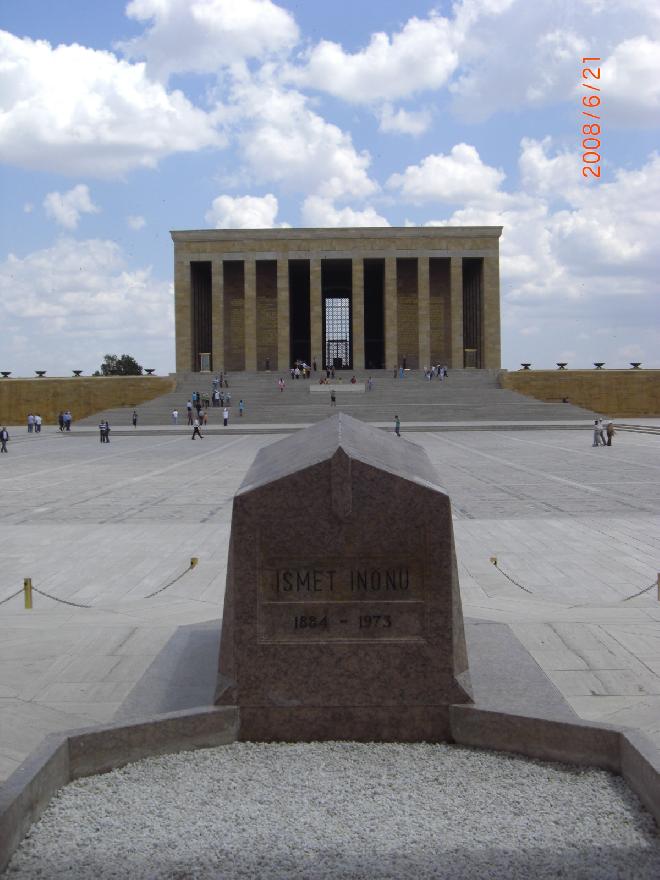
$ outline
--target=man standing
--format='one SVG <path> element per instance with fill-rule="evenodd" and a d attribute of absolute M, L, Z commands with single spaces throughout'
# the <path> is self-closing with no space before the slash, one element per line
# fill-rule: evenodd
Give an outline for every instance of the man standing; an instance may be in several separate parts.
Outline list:
<path fill-rule="evenodd" d="M 398 437 L 400 437 L 401 436 L 400 431 L 400 423 L 401 425 L 398 415 L 395 415 L 395 432 Z"/>
<path fill-rule="evenodd" d="M 100 443 L 104 443 L 106 442 L 105 435 L 105 423 L 102 419 L 99 424 L 99 439 Z"/>
<path fill-rule="evenodd" d="M 193 425 L 192 408 L 192 400 L 189 399 L 186 404 L 187 411 L 188 425 L 191 426 Z"/>
<path fill-rule="evenodd" d="M 0 430 L 0 452 L 4 453 L 8 452 L 6 445 L 10 438 L 6 427 L 4 425 Z"/>
<path fill-rule="evenodd" d="M 64 414 L 61 410 L 58 415 L 58 423 L 60 432 L 64 431 Z"/>
<path fill-rule="evenodd" d="M 228 426 L 229 415 L 229 411 L 227 407 L 225 406 L 223 410 L 223 424 L 225 427 Z"/>
<path fill-rule="evenodd" d="M 41 433 L 42 419 L 42 418 L 39 414 L 35 414 L 34 417 L 34 427 L 35 433 Z"/>
<path fill-rule="evenodd" d="M 138 414 L 136 410 L 134 408 L 132 416 L 132 424 L 135 429 L 137 426 L 138 418 Z"/>
<path fill-rule="evenodd" d="M 197 435 L 202 439 L 204 439 L 200 431 L 200 427 L 198 419 L 194 419 L 193 424 L 193 433 L 191 437 L 194 440 Z"/>
<path fill-rule="evenodd" d="M 27 429 L 28 433 L 32 433 L 33 432 L 34 422 L 34 417 L 32 413 L 28 413 L 27 420 Z"/>
<path fill-rule="evenodd" d="M 105 438 L 105 442 L 108 443 L 110 442 L 110 436 L 109 438 L 110 430 L 111 430 L 109 424 L 108 420 L 106 418 L 104 425 Z"/>
<path fill-rule="evenodd" d="M 602 441 L 600 419 L 595 419 L 593 429 L 593 440 L 592 447 L 598 447 L 602 442 L 604 446 L 606 444 Z"/>
<path fill-rule="evenodd" d="M 244 412 L 244 403 L 243 399 L 239 399 L 239 416 L 242 417 Z"/>
<path fill-rule="evenodd" d="M 173 425 L 178 425 L 178 409 L 174 408 L 171 414 L 172 422 Z"/>
<path fill-rule="evenodd" d="M 607 446 L 612 447 L 612 439 L 615 433 L 613 421 L 609 420 L 606 426 L 607 442 Z"/>
<path fill-rule="evenodd" d="M 333 390 L 332 388 L 330 398 L 331 396 L 331 405 L 332 407 L 336 406 L 336 394 L 334 388 Z"/>

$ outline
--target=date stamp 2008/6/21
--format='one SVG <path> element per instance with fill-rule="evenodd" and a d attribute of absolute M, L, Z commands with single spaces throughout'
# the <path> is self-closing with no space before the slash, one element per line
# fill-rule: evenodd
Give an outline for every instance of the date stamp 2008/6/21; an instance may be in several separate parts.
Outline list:
<path fill-rule="evenodd" d="M 601 178 L 601 155 L 599 151 L 601 146 L 601 117 L 600 108 L 601 102 L 600 87 L 593 84 L 590 80 L 600 81 L 601 73 L 600 65 L 596 68 L 584 66 L 582 70 L 582 86 L 591 92 L 582 96 L 583 116 L 598 121 L 584 122 L 582 126 L 582 163 L 582 176 L 586 178 L 592 177 Z M 583 57 L 582 64 L 599 61 L 602 59 L 595 57 Z"/>

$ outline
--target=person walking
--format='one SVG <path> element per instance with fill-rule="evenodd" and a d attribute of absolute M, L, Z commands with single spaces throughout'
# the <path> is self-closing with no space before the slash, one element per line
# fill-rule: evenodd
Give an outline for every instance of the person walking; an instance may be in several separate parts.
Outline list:
<path fill-rule="evenodd" d="M 188 424 L 191 427 L 193 423 L 192 410 L 192 401 L 193 400 L 189 399 L 186 404 Z"/>
<path fill-rule="evenodd" d="M 332 407 L 336 406 L 336 394 L 334 389 L 332 389 L 331 392 L 330 398 Z"/>
<path fill-rule="evenodd" d="M 193 433 L 191 437 L 194 440 L 198 435 L 203 440 L 203 436 L 200 430 L 200 425 L 198 419 L 193 419 Z"/>
<path fill-rule="evenodd" d="M 134 408 L 132 415 L 132 424 L 135 430 L 136 426 L 137 428 L 138 418 L 138 414 L 136 410 Z"/>
<path fill-rule="evenodd" d="M 225 427 L 228 426 L 229 416 L 229 410 L 226 406 L 223 410 L 223 424 Z"/>
<path fill-rule="evenodd" d="M 100 443 L 104 443 L 106 442 L 105 437 L 105 423 L 102 419 L 99 423 L 99 441 Z"/>
<path fill-rule="evenodd" d="M 62 410 L 58 414 L 58 425 L 61 433 L 64 429 L 64 415 Z"/>
<path fill-rule="evenodd" d="M 201 412 L 201 421 L 203 426 L 206 426 L 208 423 L 208 414 L 206 409 L 202 409 Z"/>
<path fill-rule="evenodd" d="M 612 439 L 614 435 L 615 431 L 613 422 L 611 420 L 607 422 L 606 428 L 607 442 L 607 446 L 612 447 Z"/>
<path fill-rule="evenodd" d="M 603 446 L 607 445 L 606 442 L 606 436 L 605 427 L 603 421 L 601 417 L 598 418 L 600 437 Z"/>
<path fill-rule="evenodd" d="M 243 399 L 239 399 L 239 416 L 242 417 L 244 413 L 244 403 Z"/>
<path fill-rule="evenodd" d="M 401 425 L 398 415 L 395 415 L 395 432 L 398 437 L 400 437 L 401 436 L 400 431 L 400 423 Z"/>
<path fill-rule="evenodd" d="M 108 420 L 106 419 L 104 424 L 105 426 L 105 442 L 108 443 L 110 442 L 110 437 L 109 437 L 111 429 L 110 428 Z"/>
<path fill-rule="evenodd" d="M 66 431 L 71 431 L 72 415 L 69 409 L 64 412 L 64 427 Z"/>
<path fill-rule="evenodd" d="M 32 433 L 33 432 L 34 424 L 34 417 L 32 413 L 28 413 L 27 420 L 27 429 L 28 433 Z"/>
<path fill-rule="evenodd" d="M 39 414 L 35 414 L 34 419 L 34 427 L 35 433 L 41 433 L 42 419 L 42 418 Z"/>
<path fill-rule="evenodd" d="M 0 430 L 0 452 L 5 453 L 9 452 L 6 445 L 10 438 L 7 429 L 4 425 Z"/>

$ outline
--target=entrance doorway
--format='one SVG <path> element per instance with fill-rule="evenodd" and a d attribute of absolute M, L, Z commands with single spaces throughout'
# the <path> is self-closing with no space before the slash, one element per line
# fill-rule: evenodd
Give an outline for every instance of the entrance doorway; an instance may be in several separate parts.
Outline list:
<path fill-rule="evenodd" d="M 322 264 L 323 342 L 323 357 L 325 366 L 343 370 L 351 369 L 353 364 L 352 349 L 352 309 L 351 305 L 352 289 L 352 262 L 348 259 L 323 259 Z"/>
<path fill-rule="evenodd" d="M 350 299 L 346 297 L 326 297 L 324 301 L 325 323 L 325 364 L 336 369 L 351 369 L 351 326 Z"/>

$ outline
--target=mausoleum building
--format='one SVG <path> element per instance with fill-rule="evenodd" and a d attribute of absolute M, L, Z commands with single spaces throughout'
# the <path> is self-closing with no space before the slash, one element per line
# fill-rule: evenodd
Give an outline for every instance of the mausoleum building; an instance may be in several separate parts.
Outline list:
<path fill-rule="evenodd" d="M 339 228 L 173 231 L 177 372 L 224 369 L 228 371 L 286 370 L 297 360 L 351 370 L 430 366 L 439 363 L 454 368 L 500 368 L 499 243 L 502 226 L 468 227 Z"/>

